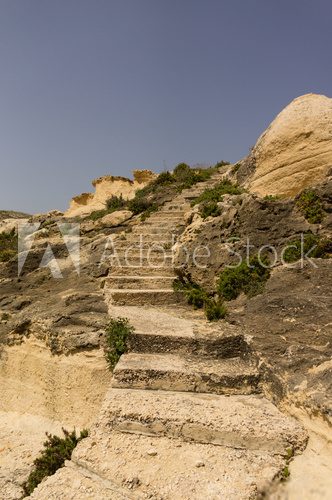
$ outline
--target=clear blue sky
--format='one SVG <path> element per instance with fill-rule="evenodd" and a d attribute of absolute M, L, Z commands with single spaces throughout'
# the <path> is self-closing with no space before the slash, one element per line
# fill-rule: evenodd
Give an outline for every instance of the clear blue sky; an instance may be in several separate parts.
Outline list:
<path fill-rule="evenodd" d="M 310 91 L 332 96 L 331 29 L 332 23 L 332 0 L 40 0 L 0 0 L 0 208 L 38 212 L 54 208 L 65 209 L 72 195 L 91 190 L 90 180 L 104 174 L 128 175 L 133 168 L 148 168 L 158 171 L 184 161 L 190 163 L 213 163 L 222 159 L 235 161 L 247 154 L 249 148 L 278 112 L 295 97 Z"/>

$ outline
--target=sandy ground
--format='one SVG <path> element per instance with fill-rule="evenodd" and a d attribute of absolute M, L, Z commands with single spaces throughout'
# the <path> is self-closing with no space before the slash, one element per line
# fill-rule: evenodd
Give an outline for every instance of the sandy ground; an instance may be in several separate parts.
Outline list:
<path fill-rule="evenodd" d="M 33 461 L 38 455 L 46 438 L 45 433 L 47 432 L 61 435 L 61 424 L 42 417 L 28 414 L 21 414 L 13 412 L 0 412 L 0 500 L 6 500 L 19 499 L 22 493 L 20 485 L 27 478 Z"/>

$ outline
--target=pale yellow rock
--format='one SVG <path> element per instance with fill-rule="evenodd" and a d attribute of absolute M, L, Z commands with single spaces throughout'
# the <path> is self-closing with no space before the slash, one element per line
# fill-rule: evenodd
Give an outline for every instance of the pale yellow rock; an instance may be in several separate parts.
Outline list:
<path fill-rule="evenodd" d="M 256 161 L 256 170 L 248 185 L 250 190 L 262 196 L 270 194 L 275 195 L 294 196 L 307 187 L 315 185 L 323 180 L 332 167 L 332 99 L 323 95 L 307 94 L 292 101 L 276 118 L 258 140 L 253 150 L 253 154 Z"/>
<path fill-rule="evenodd" d="M 106 215 L 100 220 L 99 225 L 108 227 L 117 226 L 128 220 L 132 217 L 133 213 L 130 211 L 126 210 L 122 210 L 120 211 L 116 211 L 112 213 Z"/>
<path fill-rule="evenodd" d="M 154 179 L 158 175 L 148 170 L 133 170 L 133 180 L 124 177 L 112 176 L 111 175 L 98 178 L 91 183 L 95 189 L 95 193 L 84 193 L 75 197 L 71 200 L 69 208 L 64 215 L 67 217 L 83 216 L 88 215 L 94 211 L 104 209 L 107 200 L 112 196 L 121 196 L 126 200 L 131 199 L 134 197 L 137 190 L 141 189 Z"/>

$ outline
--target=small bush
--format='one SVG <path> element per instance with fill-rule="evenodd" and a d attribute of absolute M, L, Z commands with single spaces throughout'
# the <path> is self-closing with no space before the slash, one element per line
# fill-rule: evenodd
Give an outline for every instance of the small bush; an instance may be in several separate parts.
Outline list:
<path fill-rule="evenodd" d="M 63 428 L 64 438 L 46 433 L 48 440 L 43 444 L 44 448 L 41 452 L 40 456 L 33 463 L 34 467 L 27 480 L 22 486 L 25 496 L 29 496 L 33 491 L 41 482 L 45 478 L 54 474 L 60 468 L 64 466 L 65 460 L 70 460 L 74 449 L 80 441 L 88 436 L 88 431 L 84 430 L 80 432 L 79 436 L 76 435 L 76 431 L 69 432 Z"/>
<path fill-rule="evenodd" d="M 118 318 L 116 319 L 111 319 L 111 320 L 106 330 L 106 344 L 105 357 L 110 369 L 113 370 L 122 355 L 128 350 L 127 343 L 129 336 L 133 333 L 134 329 L 126 318 Z"/>
<path fill-rule="evenodd" d="M 289 244 L 283 255 L 285 263 L 289 263 L 296 262 L 306 255 L 309 251 L 308 258 L 328 258 L 332 253 L 332 240 L 328 239 L 321 238 L 317 235 L 315 235 L 310 232 L 303 235 L 303 239 L 296 239 L 289 243 Z"/>
<path fill-rule="evenodd" d="M 156 204 L 146 198 L 138 196 L 135 196 L 133 199 L 128 202 L 128 209 L 136 215 L 140 214 L 147 211 L 152 211 L 156 209 Z"/>
<path fill-rule="evenodd" d="M 280 196 L 278 195 L 266 195 L 264 198 L 264 200 L 273 202 L 276 201 L 280 200 Z"/>
<path fill-rule="evenodd" d="M 322 202 L 318 195 L 314 191 L 310 190 L 305 190 L 298 198 L 296 204 L 299 209 L 302 213 L 305 218 L 309 223 L 314 224 L 321 223 L 324 217 L 325 213 L 323 209 Z"/>
<path fill-rule="evenodd" d="M 235 268 L 226 268 L 221 274 L 217 286 L 217 290 L 220 296 L 227 300 L 233 300 L 238 297 L 241 292 L 243 292 L 250 297 L 259 294 L 263 288 L 270 275 L 270 270 L 264 266 L 268 265 L 267 259 L 261 258 L 261 263 L 256 255 L 249 260 L 249 265 L 245 261 Z"/>
<path fill-rule="evenodd" d="M 108 213 L 110 213 L 114 211 L 119 210 L 125 207 L 127 203 L 127 201 L 121 196 L 123 195 L 118 196 L 112 195 L 106 202 L 106 209 Z"/>
<path fill-rule="evenodd" d="M 187 277 L 183 277 L 176 279 L 173 283 L 173 287 L 174 291 L 183 292 L 188 302 L 188 304 L 193 305 L 195 309 L 199 309 L 204 307 L 205 302 L 208 297 L 207 293 L 197 284 L 191 281 Z"/>
<path fill-rule="evenodd" d="M 212 297 L 210 297 L 208 293 L 197 284 L 193 282 L 186 276 L 180 275 L 173 283 L 174 292 L 182 292 L 185 296 L 189 305 L 192 305 L 196 309 L 200 309 L 204 308 L 205 315 L 209 321 L 212 321 L 224 318 L 227 312 L 226 308 L 221 299 L 220 298 L 216 300 Z"/>
<path fill-rule="evenodd" d="M 217 202 L 213 201 L 212 202 L 208 202 L 202 203 L 202 204 L 199 209 L 199 212 L 201 216 L 205 219 L 210 216 L 215 217 L 221 215 L 221 210 L 218 206 Z"/>
<path fill-rule="evenodd" d="M 192 202 L 192 206 L 199 203 L 206 202 L 219 202 L 223 200 L 223 195 L 227 194 L 236 195 L 241 194 L 245 191 L 235 184 L 233 184 L 229 179 L 225 179 L 215 186 L 215 187 L 207 189 L 199 196 Z"/>
<path fill-rule="evenodd" d="M 218 162 L 217 162 L 214 167 L 216 169 L 218 169 L 231 164 L 230 163 L 230 162 L 222 160 Z"/>
<path fill-rule="evenodd" d="M 214 321 L 219 320 L 225 318 L 227 311 L 225 304 L 219 299 L 215 300 L 214 298 L 209 298 L 209 299 L 205 301 L 204 308 L 205 314 L 208 320 L 210 321 Z"/>
<path fill-rule="evenodd" d="M 160 173 L 156 179 L 154 180 L 154 184 L 157 185 L 164 185 L 171 184 L 175 182 L 175 178 L 174 177 L 169 171 L 165 171 L 165 172 Z"/>
<path fill-rule="evenodd" d="M 9 232 L 0 233 L 0 262 L 7 262 L 16 256 L 18 251 L 18 240 L 17 235 L 14 229 Z"/>
<path fill-rule="evenodd" d="M 103 217 L 108 213 L 106 209 L 102 209 L 102 210 L 93 211 L 92 213 L 88 215 L 87 219 L 94 221 L 98 220 Z"/>

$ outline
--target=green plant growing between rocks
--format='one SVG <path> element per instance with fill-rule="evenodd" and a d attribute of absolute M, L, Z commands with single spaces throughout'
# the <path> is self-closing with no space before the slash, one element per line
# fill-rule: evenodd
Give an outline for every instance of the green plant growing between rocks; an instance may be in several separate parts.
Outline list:
<path fill-rule="evenodd" d="M 213 201 L 209 202 L 203 202 L 199 208 L 199 212 L 203 219 L 205 219 L 210 216 L 215 217 L 221 215 L 221 210 L 218 206 L 217 202 Z"/>
<path fill-rule="evenodd" d="M 105 354 L 106 360 L 110 369 L 113 370 L 120 358 L 128 349 L 127 343 L 130 336 L 134 331 L 134 329 L 130 324 L 128 318 L 117 318 L 111 320 L 108 325 L 106 331 L 106 345 Z"/>
<path fill-rule="evenodd" d="M 321 199 L 314 191 L 310 190 L 304 190 L 299 196 L 296 202 L 297 206 L 307 221 L 312 224 L 316 224 L 321 223 L 325 215 Z"/>
<path fill-rule="evenodd" d="M 267 201 L 272 201 L 270 202 L 278 201 L 282 198 L 278 195 L 265 195 L 263 199 Z"/>
<path fill-rule="evenodd" d="M 64 436 L 63 438 L 46 433 L 47 439 L 43 444 L 44 448 L 41 452 L 39 457 L 34 460 L 33 468 L 26 482 L 22 485 L 25 497 L 30 495 L 37 486 L 41 483 L 43 479 L 54 474 L 60 468 L 64 466 L 65 460 L 70 460 L 73 451 L 79 442 L 88 436 L 88 430 L 82 430 L 78 436 L 75 430 L 70 432 L 62 428 Z"/>
<path fill-rule="evenodd" d="M 183 293 L 189 305 L 192 305 L 196 309 L 202 309 L 203 307 L 206 316 L 209 321 L 219 320 L 225 317 L 227 313 L 226 307 L 220 298 L 216 299 L 212 297 L 199 285 L 193 282 L 186 276 L 180 273 L 178 278 L 173 283 L 173 287 L 174 291 Z"/>
<path fill-rule="evenodd" d="M 225 269 L 220 276 L 217 285 L 218 294 L 226 300 L 234 300 L 239 296 L 241 292 L 245 293 L 247 296 L 252 297 L 260 293 L 263 289 L 270 276 L 270 269 L 264 266 L 268 266 L 268 262 L 266 258 L 257 259 L 259 258 L 256 255 L 249 260 L 249 265 L 245 260 L 236 267 Z"/>
<path fill-rule="evenodd" d="M 127 202 L 126 201 L 122 196 L 123 195 L 118 196 L 112 195 L 106 202 L 106 209 L 108 213 L 112 213 L 113 212 L 121 209 L 125 207 Z"/>
<path fill-rule="evenodd" d="M 207 298 L 209 299 L 205 300 L 204 307 L 205 314 L 208 320 L 210 321 L 214 321 L 222 319 L 227 315 L 227 309 L 223 301 L 219 298 L 218 299 L 212 298 Z"/>
<path fill-rule="evenodd" d="M 299 260 L 306 255 L 310 258 L 329 258 L 332 253 L 332 240 L 319 237 L 310 232 L 305 234 L 304 234 L 302 238 L 299 238 L 290 242 L 284 252 L 283 256 L 285 263 L 291 263 L 295 262 Z"/>
<path fill-rule="evenodd" d="M 215 187 L 207 189 L 191 203 L 193 206 L 200 203 L 211 202 L 217 203 L 218 202 L 223 201 L 223 195 L 227 194 L 234 195 L 238 195 L 243 193 L 244 191 L 242 188 L 235 184 L 233 184 L 229 179 L 225 179 L 215 186 Z"/>

